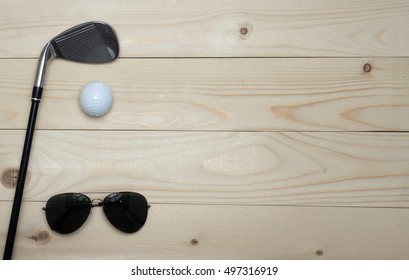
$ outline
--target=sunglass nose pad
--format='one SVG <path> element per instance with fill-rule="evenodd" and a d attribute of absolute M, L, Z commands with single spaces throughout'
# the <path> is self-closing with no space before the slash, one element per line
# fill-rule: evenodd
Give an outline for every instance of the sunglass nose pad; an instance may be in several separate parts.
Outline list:
<path fill-rule="evenodd" d="M 103 206 L 103 201 L 100 199 L 93 199 L 91 202 L 91 207 L 99 207 Z"/>

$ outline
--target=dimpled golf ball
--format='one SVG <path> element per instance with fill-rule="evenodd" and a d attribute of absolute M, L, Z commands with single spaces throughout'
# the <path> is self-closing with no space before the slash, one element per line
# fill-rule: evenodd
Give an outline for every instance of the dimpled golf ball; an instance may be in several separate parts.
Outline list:
<path fill-rule="evenodd" d="M 104 83 L 100 81 L 91 81 L 83 86 L 80 95 L 80 105 L 83 111 L 88 115 L 92 117 L 99 117 L 107 113 L 111 107 L 112 103 L 112 93 L 110 88 Z"/>

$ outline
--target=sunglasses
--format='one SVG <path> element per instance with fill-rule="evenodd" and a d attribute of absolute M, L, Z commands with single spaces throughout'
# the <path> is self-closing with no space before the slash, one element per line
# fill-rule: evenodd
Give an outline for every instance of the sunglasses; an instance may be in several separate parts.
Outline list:
<path fill-rule="evenodd" d="M 47 221 L 51 229 L 62 234 L 68 234 L 73 232 L 80 228 L 86 221 L 93 207 L 103 207 L 104 212 L 108 220 L 114 227 L 123 232 L 128 233 L 132 233 L 138 231 L 146 222 L 149 205 L 145 197 L 139 193 L 131 192 L 118 192 L 107 195 L 103 200 L 99 199 L 92 200 L 86 195 L 79 193 L 65 193 L 56 195 L 50 198 L 43 209 L 45 212 Z"/>

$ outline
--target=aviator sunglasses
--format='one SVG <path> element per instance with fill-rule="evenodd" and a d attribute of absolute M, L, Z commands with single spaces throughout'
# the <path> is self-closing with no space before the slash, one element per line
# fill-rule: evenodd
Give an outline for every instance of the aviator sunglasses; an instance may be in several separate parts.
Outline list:
<path fill-rule="evenodd" d="M 131 192 L 116 192 L 106 196 L 103 200 L 99 199 L 92 200 L 86 195 L 79 193 L 65 193 L 56 195 L 50 198 L 43 209 L 45 212 L 47 221 L 51 229 L 62 234 L 68 234 L 73 232 L 80 228 L 85 222 L 89 215 L 92 207 L 103 207 L 104 212 L 108 220 L 114 227 L 123 232 L 128 233 L 132 233 L 138 231 L 146 222 L 149 205 L 145 197 L 139 193 Z"/>

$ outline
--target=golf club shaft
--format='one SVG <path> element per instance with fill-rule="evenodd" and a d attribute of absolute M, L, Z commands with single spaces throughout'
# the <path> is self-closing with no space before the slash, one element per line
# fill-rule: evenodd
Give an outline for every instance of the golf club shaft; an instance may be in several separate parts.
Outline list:
<path fill-rule="evenodd" d="M 12 209 L 6 242 L 5 246 L 3 260 L 10 260 L 12 256 L 14 244 L 17 228 L 18 221 L 21 205 L 23 195 L 26 176 L 29 160 L 30 153 L 34 132 L 37 113 L 40 101 L 42 88 L 34 87 L 30 113 L 27 127 L 25 139 L 18 177 Z"/>

